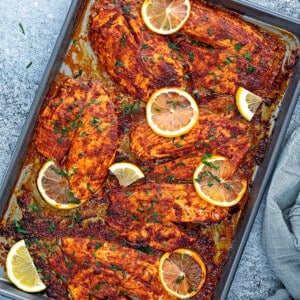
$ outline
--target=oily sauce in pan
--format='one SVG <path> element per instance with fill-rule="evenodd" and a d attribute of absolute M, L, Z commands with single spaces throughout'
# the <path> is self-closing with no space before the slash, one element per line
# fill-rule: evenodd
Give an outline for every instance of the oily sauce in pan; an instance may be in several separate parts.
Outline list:
<path fill-rule="evenodd" d="M 279 37 L 244 21 L 239 16 L 204 2 L 193 0 L 190 19 L 179 32 L 170 36 L 159 36 L 149 31 L 143 24 L 139 12 L 142 1 L 97 1 L 89 4 L 78 26 L 61 70 L 46 97 L 33 139 L 28 149 L 18 184 L 11 201 L 16 203 L 14 208 L 1 223 L 1 235 L 9 242 L 4 253 L 15 240 L 24 239 L 47 287 L 46 295 L 59 299 L 123 299 L 133 296 L 143 299 L 171 299 L 160 284 L 156 266 L 160 256 L 165 252 L 180 248 L 189 248 L 200 254 L 207 268 L 206 282 L 194 299 L 211 299 L 218 281 L 243 210 L 247 208 L 248 195 L 255 168 L 261 164 L 266 150 L 273 116 L 281 99 L 297 58 L 296 48 L 286 57 L 286 47 Z M 197 220 L 189 214 L 183 222 L 183 212 L 177 206 L 175 217 L 168 212 L 175 197 L 182 197 L 189 202 L 193 196 L 192 175 L 195 168 L 206 154 L 218 154 L 227 157 L 237 171 L 248 179 L 248 190 L 240 203 L 228 209 L 203 205 L 203 212 Z M 199 106 L 201 131 L 170 140 L 155 136 L 145 122 L 145 103 L 154 90 L 168 86 L 182 87 L 193 95 Z M 77 177 L 71 184 L 84 201 L 77 209 L 59 210 L 51 207 L 41 198 L 35 182 L 40 167 L 50 157 L 64 169 L 76 169 Z M 239 85 L 263 97 L 264 101 L 251 122 L 244 121 L 236 108 L 234 96 Z M 107 169 L 111 163 L 119 161 L 129 161 L 139 166 L 145 174 L 144 178 L 127 188 L 121 188 L 116 179 Z M 97 97 L 99 97 L 102 107 L 97 116 Z M 93 127 L 88 139 L 86 133 L 88 126 Z M 131 201 L 142 204 L 137 208 L 131 205 Z M 149 205 L 145 213 L 145 202 Z"/>

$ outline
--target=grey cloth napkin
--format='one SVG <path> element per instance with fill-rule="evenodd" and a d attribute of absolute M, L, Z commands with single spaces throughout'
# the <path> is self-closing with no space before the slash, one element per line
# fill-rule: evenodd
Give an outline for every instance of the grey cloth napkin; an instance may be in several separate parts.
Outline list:
<path fill-rule="evenodd" d="M 281 155 L 274 173 L 271 182 L 267 195 L 265 213 L 262 232 L 262 243 L 269 263 L 274 272 L 283 284 L 284 288 L 277 291 L 277 293 L 268 299 L 277 300 L 300 299 L 300 126 L 293 133 L 283 151 Z"/>

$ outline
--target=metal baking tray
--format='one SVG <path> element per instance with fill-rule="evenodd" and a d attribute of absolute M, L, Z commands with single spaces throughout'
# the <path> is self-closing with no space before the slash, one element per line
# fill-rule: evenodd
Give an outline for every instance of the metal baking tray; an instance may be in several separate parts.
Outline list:
<path fill-rule="evenodd" d="M 244 210 L 234 239 L 229 252 L 227 261 L 224 267 L 217 287 L 214 295 L 214 299 L 225 299 L 229 290 L 245 245 L 266 188 L 282 146 L 286 132 L 300 93 L 300 60 L 299 58 L 296 67 L 280 105 L 263 163 L 257 170 L 253 182 L 247 206 Z M 89 1 L 87 0 L 73 0 L 50 59 L 48 63 L 27 118 L 19 138 L 14 152 L 0 189 L 0 217 L 4 213 L 15 187 L 26 153 L 28 147 L 31 142 L 35 126 L 42 104 L 44 98 L 62 66 L 64 58 L 67 52 L 77 25 L 85 8 Z M 219 5 L 241 14 L 245 20 L 252 22 L 260 26 L 274 29 L 279 28 L 291 33 L 296 44 L 300 45 L 300 20 L 287 17 L 256 5 L 241 1 L 227 0 L 208 0 L 213 4 Z M 6 278 L 4 270 L 0 266 L 0 295 L 5 295 L 14 299 L 42 299 L 43 295 L 27 294 L 13 287 Z"/>

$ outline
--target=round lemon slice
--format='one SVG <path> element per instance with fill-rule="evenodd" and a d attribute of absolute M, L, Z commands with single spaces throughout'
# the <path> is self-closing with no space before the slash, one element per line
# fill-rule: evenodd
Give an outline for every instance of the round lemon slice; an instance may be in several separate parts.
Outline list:
<path fill-rule="evenodd" d="M 42 197 L 47 203 L 53 207 L 60 209 L 72 209 L 78 207 L 81 203 L 70 190 L 68 181 L 67 176 L 60 168 L 55 165 L 54 161 L 50 160 L 43 164 L 38 174 L 37 181 L 37 186 L 40 193 Z"/>
<path fill-rule="evenodd" d="M 199 115 L 199 110 L 196 102 L 190 94 L 179 88 L 163 88 L 154 92 L 147 103 L 146 108 L 146 120 L 151 129 L 158 135 L 169 138 L 181 136 L 189 132 L 197 123 Z"/>
<path fill-rule="evenodd" d="M 159 34 L 166 35 L 174 33 L 181 29 L 185 23 L 188 19 L 190 14 L 191 9 L 190 0 L 176 0 L 172 1 L 168 0 L 145 0 L 143 3 L 141 12 L 142 18 L 147 27 L 152 31 Z"/>
<path fill-rule="evenodd" d="M 237 173 L 237 172 L 229 176 L 231 168 L 230 162 L 224 157 L 220 156 L 213 156 L 209 158 L 204 160 L 200 164 L 196 169 L 193 176 L 193 181 L 195 189 L 198 195 L 204 200 L 214 205 L 225 207 L 229 207 L 237 204 L 242 198 L 246 191 L 247 187 L 247 180 Z"/>
<path fill-rule="evenodd" d="M 239 87 L 237 90 L 235 98 L 236 98 L 236 104 L 240 113 L 246 120 L 251 121 L 255 113 L 262 102 L 262 98 L 259 96 L 253 93 L 242 87 Z"/>
<path fill-rule="evenodd" d="M 168 252 L 163 255 L 160 259 L 159 264 L 159 277 L 162 284 L 165 290 L 171 295 L 176 297 L 180 299 L 187 299 L 192 297 L 196 295 L 200 290 L 205 282 L 206 278 L 206 267 L 201 257 L 195 252 L 188 249 L 176 249 L 172 253 Z"/>
<path fill-rule="evenodd" d="M 122 162 L 118 163 L 115 163 L 109 167 L 110 172 L 116 176 L 120 185 L 125 187 L 130 185 L 140 179 L 144 177 L 144 176 L 143 172 L 139 169 L 139 167 L 131 163 L 127 162 Z"/>
<path fill-rule="evenodd" d="M 6 269 L 7 275 L 11 282 L 17 287 L 23 291 L 33 293 L 42 291 L 47 288 L 42 281 L 38 273 L 33 261 L 27 248 L 25 244 L 24 240 L 20 240 L 12 246 L 7 256 L 6 261 Z"/>

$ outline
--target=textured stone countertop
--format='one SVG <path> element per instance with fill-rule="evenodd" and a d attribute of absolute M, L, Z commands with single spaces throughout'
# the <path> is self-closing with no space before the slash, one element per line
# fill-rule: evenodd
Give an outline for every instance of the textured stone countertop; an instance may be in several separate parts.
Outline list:
<path fill-rule="evenodd" d="M 49 58 L 69 7 L 72 0 L 0 0 L 0 7 L 0 181 L 2 181 L 18 138 Z M 229 294 L 227 299 L 264 299 L 272 294 L 280 285 L 267 263 L 261 244 L 261 225 L 264 206 L 264 202 L 259 211 L 247 243 Z M 253 0 L 251 1 L 286 15 L 300 19 L 300 0 Z M 295 127 L 300 124 L 300 98 L 299 100 L 286 135 L 287 139 Z M 21 26 L 24 30 L 23 34 Z"/>

